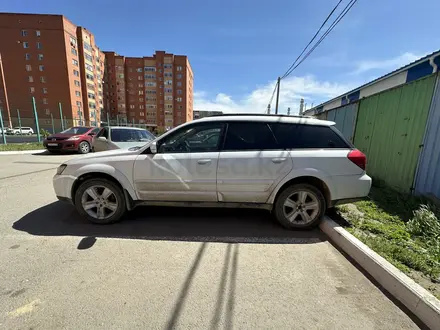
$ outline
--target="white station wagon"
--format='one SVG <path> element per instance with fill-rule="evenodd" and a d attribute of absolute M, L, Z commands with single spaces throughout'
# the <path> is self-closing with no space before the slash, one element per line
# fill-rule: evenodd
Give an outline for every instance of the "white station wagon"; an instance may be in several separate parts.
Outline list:
<path fill-rule="evenodd" d="M 178 126 L 147 144 L 126 150 L 107 151 L 70 160 L 60 166 L 53 180 L 55 192 L 60 200 L 67 200 L 74 204 L 79 213 L 94 223 L 105 224 L 116 222 L 128 211 L 139 205 L 264 208 L 270 210 L 278 221 L 286 228 L 308 228 L 318 225 L 327 208 L 337 204 L 362 198 L 368 195 L 371 185 L 371 179 L 366 173 L 366 156 L 352 146 L 334 126 L 333 122 L 304 117 L 265 115 L 223 115 L 204 118 Z"/>

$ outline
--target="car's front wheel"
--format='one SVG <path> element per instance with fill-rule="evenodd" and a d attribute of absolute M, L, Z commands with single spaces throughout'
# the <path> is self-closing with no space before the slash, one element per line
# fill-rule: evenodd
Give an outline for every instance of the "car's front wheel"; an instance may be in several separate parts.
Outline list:
<path fill-rule="evenodd" d="M 295 184 L 282 191 L 276 200 L 273 211 L 276 218 L 280 224 L 289 229 L 302 229 L 311 228 L 318 225 L 324 215 L 326 208 L 326 201 L 321 191 L 313 185 L 307 184 Z"/>
<path fill-rule="evenodd" d="M 79 153 L 84 154 L 86 154 L 90 152 L 91 148 L 90 149 L 90 144 L 86 141 L 82 141 L 79 145 L 78 149 Z"/>
<path fill-rule="evenodd" d="M 90 179 L 83 182 L 76 191 L 74 198 L 75 198 L 75 205 L 79 213 L 93 223 L 102 224 L 108 224 L 116 222 L 121 218 L 126 211 L 126 204 L 122 189 L 112 181 L 105 179 L 97 178 L 99 179 Z"/>

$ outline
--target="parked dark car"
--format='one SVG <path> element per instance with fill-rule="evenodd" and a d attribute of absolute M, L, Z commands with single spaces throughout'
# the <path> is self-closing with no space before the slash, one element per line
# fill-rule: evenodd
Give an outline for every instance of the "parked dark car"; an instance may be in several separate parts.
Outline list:
<path fill-rule="evenodd" d="M 44 140 L 43 144 L 46 149 L 50 152 L 54 153 L 58 152 L 75 151 L 80 153 L 85 154 L 92 151 L 93 141 L 94 136 L 99 132 L 100 128 L 94 127 L 73 127 L 64 131 L 49 136 Z"/>

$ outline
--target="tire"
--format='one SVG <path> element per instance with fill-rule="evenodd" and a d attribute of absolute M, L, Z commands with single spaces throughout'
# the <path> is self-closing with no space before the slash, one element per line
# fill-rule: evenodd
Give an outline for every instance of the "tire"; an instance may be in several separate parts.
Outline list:
<path fill-rule="evenodd" d="M 324 196 L 320 190 L 314 186 L 309 184 L 294 184 L 283 190 L 277 198 L 274 205 L 273 212 L 278 222 L 284 227 L 288 229 L 310 229 L 318 225 L 324 216 L 326 209 L 326 202 Z M 306 196 L 305 200 L 299 200 L 305 195 Z M 315 204 L 317 205 L 312 208 Z"/>
<path fill-rule="evenodd" d="M 91 148 L 90 149 L 90 145 L 87 141 L 83 141 L 79 144 L 78 151 L 81 154 L 86 154 L 90 152 Z"/>
<path fill-rule="evenodd" d="M 74 200 L 77 211 L 88 220 L 96 224 L 110 224 L 119 221 L 126 211 L 126 201 L 122 189 L 116 184 L 110 180 L 98 178 L 99 179 L 90 179 L 83 182 L 78 188 L 75 193 Z M 105 189 L 111 190 L 111 195 L 105 200 L 100 200 L 102 197 Z M 103 211 L 104 218 L 98 218 L 98 205 L 104 205 Z M 95 204 L 97 207 L 92 207 L 87 210 L 86 211 L 84 203 L 90 203 L 89 205 Z M 92 195 L 89 195 L 90 189 L 94 192 L 97 198 L 93 199 Z M 110 202 L 114 208 L 113 210 L 105 206 L 105 205 L 110 206 Z"/>

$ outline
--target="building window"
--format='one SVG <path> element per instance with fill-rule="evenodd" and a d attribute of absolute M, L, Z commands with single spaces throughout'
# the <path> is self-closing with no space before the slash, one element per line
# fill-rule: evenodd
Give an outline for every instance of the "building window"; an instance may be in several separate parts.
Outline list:
<path fill-rule="evenodd" d="M 81 102 L 80 101 L 76 101 L 76 105 L 79 107 L 81 107 Z"/>
<path fill-rule="evenodd" d="M 84 56 L 86 60 L 91 61 L 92 61 L 93 57 L 92 59 L 92 56 L 88 55 L 90 54 L 84 53 Z"/>
<path fill-rule="evenodd" d="M 124 78 L 124 74 L 119 74 L 118 77 L 120 78 Z"/>
<path fill-rule="evenodd" d="M 180 90 L 177 90 L 177 94 L 180 94 L 178 95 L 182 94 L 182 90 L 178 89 Z"/>
<path fill-rule="evenodd" d="M 48 99 L 47 98 L 43 98 L 43 104 L 48 104 Z"/>
<path fill-rule="evenodd" d="M 139 102 L 143 102 L 145 100 L 143 98 L 139 98 Z"/>
<path fill-rule="evenodd" d="M 136 71 L 138 72 L 142 72 L 142 68 L 137 68 Z"/>
<path fill-rule="evenodd" d="M 71 37 L 70 38 L 70 43 L 72 46 L 76 46 L 77 42 L 77 40 L 75 38 Z"/>
<path fill-rule="evenodd" d="M 72 47 L 71 49 L 71 53 L 76 56 L 77 56 L 77 50 L 76 49 Z"/>
<path fill-rule="evenodd" d="M 22 30 L 21 33 L 22 36 L 27 36 L 28 35 L 27 30 Z"/>
<path fill-rule="evenodd" d="M 182 71 L 182 66 L 177 66 L 177 71 Z"/>
<path fill-rule="evenodd" d="M 33 76 L 28 76 L 28 82 L 33 82 L 34 80 L 33 81 Z"/>
<path fill-rule="evenodd" d="M 44 71 L 44 65 L 39 65 L 39 71 Z"/>
<path fill-rule="evenodd" d="M 42 45 L 41 42 L 37 42 L 36 45 L 37 43 L 37 49 L 42 49 Z"/>
<path fill-rule="evenodd" d="M 75 91 L 75 95 L 78 97 L 82 96 L 81 95 L 80 91 Z"/>
<path fill-rule="evenodd" d="M 80 82 L 76 80 L 74 82 L 75 86 L 79 87 L 80 86 Z"/>
<path fill-rule="evenodd" d="M 156 68 L 154 67 L 144 67 L 144 71 L 155 72 L 156 70 Z"/>
<path fill-rule="evenodd" d="M 25 59 L 28 60 L 32 59 L 31 58 L 31 54 L 27 53 L 25 55 Z"/>
<path fill-rule="evenodd" d="M 43 54 L 38 54 L 38 60 L 41 60 L 39 61 L 43 60 Z"/>
<path fill-rule="evenodd" d="M 84 49 L 89 50 L 87 51 L 92 51 L 92 49 L 91 45 L 86 42 L 84 42 Z"/>
<path fill-rule="evenodd" d="M 144 109 L 144 105 L 139 105 L 140 110 L 141 109 Z"/>
<path fill-rule="evenodd" d="M 23 48 L 29 48 L 29 43 L 27 42 L 23 42 Z"/>
<path fill-rule="evenodd" d="M 136 107 L 134 105 L 130 105 L 129 107 L 130 109 L 134 109 Z"/>
<path fill-rule="evenodd" d="M 167 93 L 172 93 L 172 89 L 170 88 L 166 88 L 165 91 Z"/>
<path fill-rule="evenodd" d="M 78 66 L 78 61 L 74 59 L 72 59 L 72 61 L 73 65 Z"/>
<path fill-rule="evenodd" d="M 73 70 L 73 72 L 74 76 L 80 77 L 79 76 L 79 71 L 77 70 Z"/>
<path fill-rule="evenodd" d="M 177 86 L 180 87 L 182 86 L 182 82 L 178 81 L 180 82 L 177 82 Z"/>
<path fill-rule="evenodd" d="M 143 95 L 143 91 L 141 90 L 139 90 L 138 93 L 138 95 Z"/>
<path fill-rule="evenodd" d="M 182 74 L 177 74 L 177 78 L 180 79 L 182 78 Z"/>
<path fill-rule="evenodd" d="M 156 83 L 154 82 L 147 82 L 146 81 L 145 86 L 150 87 L 156 87 Z"/>
<path fill-rule="evenodd" d="M 26 65 L 26 71 L 32 71 L 32 69 L 31 65 Z"/>
<path fill-rule="evenodd" d="M 39 37 L 41 36 L 41 31 L 37 30 L 34 32 L 36 32 L 36 36 Z"/>
<path fill-rule="evenodd" d="M 176 100 L 178 101 L 176 102 L 182 102 L 182 98 L 180 97 L 179 96 Z"/>
<path fill-rule="evenodd" d="M 143 77 L 142 76 L 138 76 L 138 80 L 143 80 Z"/>
<path fill-rule="evenodd" d="M 46 115 L 50 115 L 50 109 L 45 109 L 45 113 Z"/>
<path fill-rule="evenodd" d="M 172 64 L 164 64 L 164 68 L 167 69 L 171 69 L 172 68 Z"/>
<path fill-rule="evenodd" d="M 44 76 L 42 76 L 41 75 L 40 80 L 42 83 L 46 83 L 46 80 Z"/>
<path fill-rule="evenodd" d="M 35 92 L 35 88 L 34 87 L 30 87 L 30 93 L 34 93 Z"/>
<path fill-rule="evenodd" d="M 43 94 L 47 94 L 48 90 L 47 88 L 42 88 L 42 90 Z"/>

